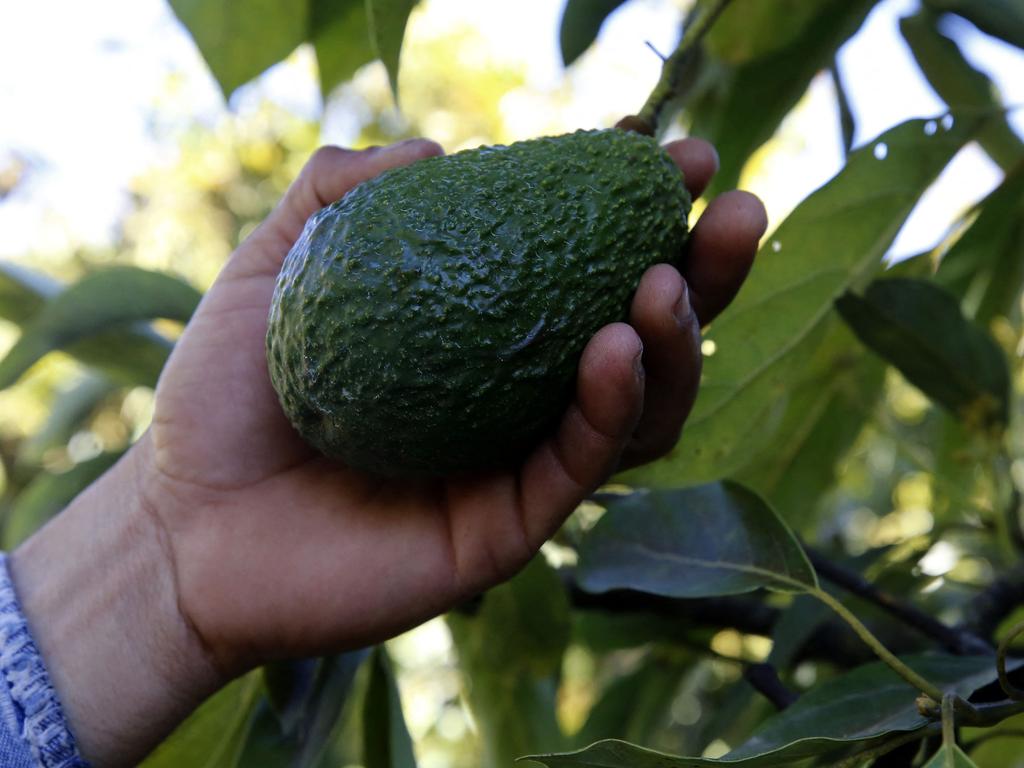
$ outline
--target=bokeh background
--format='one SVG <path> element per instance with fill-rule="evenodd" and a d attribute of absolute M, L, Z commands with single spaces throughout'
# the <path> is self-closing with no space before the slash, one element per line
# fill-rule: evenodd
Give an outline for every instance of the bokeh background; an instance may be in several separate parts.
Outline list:
<path fill-rule="evenodd" d="M 0 257 L 68 282 L 100 264 L 132 264 L 177 273 L 202 290 L 211 284 L 229 253 L 269 211 L 312 151 L 322 142 L 359 147 L 425 134 L 450 150 L 607 125 L 638 109 L 659 75 L 661 53 L 673 50 L 689 0 L 634 0 L 610 16 L 593 48 L 566 70 L 557 47 L 561 1 L 530 0 L 502 3 L 473 0 L 423 0 L 409 20 L 400 74 L 401 112 L 393 105 L 383 64 L 372 62 L 323 100 L 312 51 L 304 47 L 225 100 L 189 36 L 163 0 L 0 2 Z M 38 434 L 57 403 L 74 404 L 74 393 L 98 403 L 84 428 L 28 446 L 28 456 L 56 476 L 122 447 L 147 427 L 153 391 L 105 389 L 68 356 L 45 357 L 17 386 L 0 393 L 0 448 L 8 468 L 26 460 L 26 436 Z M 850 553 L 881 544 L 910 545 L 933 528 L 936 479 L 898 440 L 868 431 L 848 459 L 842 487 L 841 538 Z M 898 31 L 898 18 L 917 9 L 917 0 L 886 0 L 875 9 L 859 32 L 841 50 L 837 63 L 855 115 L 857 146 L 908 117 L 940 115 L 946 107 L 919 74 Z M 408 723 L 423 767 L 476 764 L 475 728 L 460 700 L 461 686 L 446 625 L 438 619 L 391 643 Z M 844 157 L 833 79 L 822 72 L 774 137 L 747 163 L 740 185 L 761 195 L 769 210 L 770 232 L 805 196 L 840 170 Z M 961 153 L 924 198 L 892 247 L 893 260 L 925 251 L 942 241 L 966 210 L 999 182 L 1003 173 L 973 143 Z M 944 30 L 999 89 L 1005 105 L 1024 105 L 1024 54 L 965 23 L 951 20 Z M 585 648 L 572 648 L 566 659 L 558 712 L 568 731 L 579 726 L 604 675 Z M 735 679 L 736 667 L 709 661 L 681 685 L 670 715 L 684 727 L 702 720 L 700 692 Z M 934 580 L 983 581 L 987 565 L 947 544 L 922 552 L 918 572 Z M 913 388 L 896 378 L 889 385 L 881 417 L 911 430 L 925 418 L 928 402 Z M 726 656 L 765 656 L 767 640 L 724 630 L 710 646 Z M 18 336 L 15 326 L 0 322 L 0 352 Z M 1010 123 L 1024 135 L 1024 110 L 1010 109 Z M 797 670 L 805 686 L 814 682 L 815 669 Z M 708 755 L 724 753 L 727 744 L 710 745 Z M 685 135 L 685 125 L 674 125 L 669 136 Z"/>

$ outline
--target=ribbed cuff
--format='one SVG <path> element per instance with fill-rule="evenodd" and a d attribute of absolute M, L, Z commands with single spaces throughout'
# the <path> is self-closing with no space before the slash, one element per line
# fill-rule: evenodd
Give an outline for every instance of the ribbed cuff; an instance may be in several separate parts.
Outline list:
<path fill-rule="evenodd" d="M 88 768 L 89 764 L 80 756 L 40 654 L 33 641 L 20 607 L 8 572 L 6 556 L 0 553 L 0 679 L 6 687 L 5 693 L 10 697 L 18 722 L 14 724 L 42 768 Z"/>

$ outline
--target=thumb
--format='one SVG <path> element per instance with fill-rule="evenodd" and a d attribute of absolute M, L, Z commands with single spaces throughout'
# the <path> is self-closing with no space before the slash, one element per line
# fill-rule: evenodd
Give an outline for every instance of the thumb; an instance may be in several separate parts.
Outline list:
<path fill-rule="evenodd" d="M 307 219 L 319 209 L 337 200 L 358 184 L 376 176 L 388 169 L 406 165 L 424 158 L 443 154 L 443 149 L 435 142 L 417 137 L 385 147 L 374 147 L 358 151 L 332 146 L 323 146 L 316 150 L 263 226 L 290 247 L 298 237 Z"/>

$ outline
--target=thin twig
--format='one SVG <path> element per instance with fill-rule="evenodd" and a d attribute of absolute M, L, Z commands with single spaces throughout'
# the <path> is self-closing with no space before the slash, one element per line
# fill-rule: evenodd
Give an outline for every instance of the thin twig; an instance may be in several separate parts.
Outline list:
<path fill-rule="evenodd" d="M 652 133 L 657 133 L 661 116 L 666 106 L 671 100 L 679 95 L 679 87 L 683 73 L 697 54 L 700 42 L 720 15 L 732 0 L 716 0 L 711 6 L 686 29 L 680 42 L 676 49 L 668 58 L 664 59 L 660 78 L 638 115 L 639 120 L 649 127 Z"/>
<path fill-rule="evenodd" d="M 812 548 L 805 546 L 805 550 L 816 572 L 822 577 L 851 593 L 876 605 L 898 620 L 936 642 L 952 653 L 960 655 L 982 655 L 991 654 L 995 651 L 985 640 L 966 629 L 949 627 L 932 616 L 884 591 L 865 579 L 861 574 L 843 567 Z"/>

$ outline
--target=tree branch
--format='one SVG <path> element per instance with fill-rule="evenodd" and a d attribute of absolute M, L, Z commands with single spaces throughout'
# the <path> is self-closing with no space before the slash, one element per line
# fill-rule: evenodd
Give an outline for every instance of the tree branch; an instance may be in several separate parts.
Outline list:
<path fill-rule="evenodd" d="M 681 94 L 681 83 L 685 80 L 684 75 L 700 54 L 700 42 L 720 15 L 732 0 L 715 0 L 704 13 L 690 24 L 684 32 L 682 39 L 674 52 L 664 60 L 660 77 L 658 82 L 637 116 L 640 123 L 648 128 L 651 134 L 657 134 L 661 117 L 665 108 L 672 100 Z"/>
<path fill-rule="evenodd" d="M 796 693 L 790 690 L 782 683 L 774 666 L 767 663 L 755 663 L 745 667 L 743 674 L 746 681 L 756 690 L 764 696 L 780 711 L 793 704 L 800 697 Z"/>
<path fill-rule="evenodd" d="M 953 654 L 962 655 L 985 655 L 994 653 L 994 648 L 982 638 L 965 628 L 949 627 L 929 614 L 877 587 L 858 573 L 842 566 L 812 548 L 805 546 L 805 550 L 816 572 L 822 577 L 849 592 L 876 605 L 890 615 L 934 641 Z"/>

